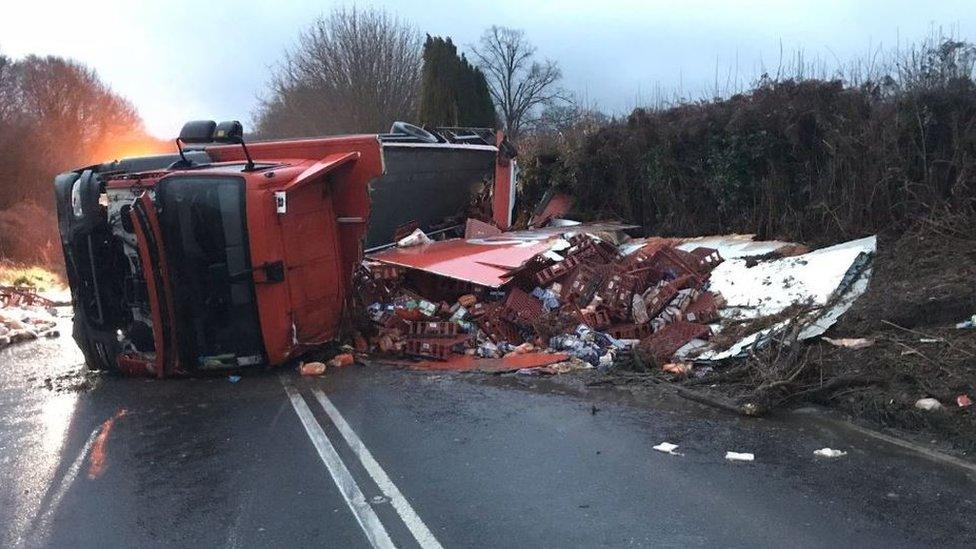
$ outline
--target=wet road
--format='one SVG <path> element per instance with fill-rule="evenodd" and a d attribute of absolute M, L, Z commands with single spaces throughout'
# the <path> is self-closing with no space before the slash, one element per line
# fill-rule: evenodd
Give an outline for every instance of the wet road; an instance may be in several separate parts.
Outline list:
<path fill-rule="evenodd" d="M 288 374 L 251 375 L 234 384 L 224 378 L 170 381 L 100 378 L 89 388 L 76 386 L 84 379 L 77 350 L 64 338 L 0 350 L 0 544 L 5 547 L 209 546 L 214 547 L 318 546 L 331 547 L 623 547 L 632 546 L 829 547 L 971 546 L 976 536 L 976 482 L 961 472 L 867 438 L 826 430 L 802 419 L 742 421 L 691 405 L 643 408 L 545 391 L 502 386 L 477 376 L 431 375 L 360 365 L 311 380 Z M 814 459 L 813 450 L 826 446 L 847 450 L 849 455 L 834 460 Z M 729 463 L 723 457 L 727 450 L 756 453 L 755 463 Z M 650 448 L 664 440 L 679 444 L 680 456 L 665 455 Z"/>

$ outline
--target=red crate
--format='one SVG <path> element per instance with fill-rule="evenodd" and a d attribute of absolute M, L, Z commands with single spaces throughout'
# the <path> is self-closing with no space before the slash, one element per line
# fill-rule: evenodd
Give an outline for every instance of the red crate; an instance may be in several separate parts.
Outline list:
<path fill-rule="evenodd" d="M 515 343 L 520 342 L 521 337 L 517 328 L 509 322 L 496 314 L 485 314 L 478 321 L 479 328 L 496 343 L 505 342 L 511 342 Z"/>
<path fill-rule="evenodd" d="M 379 281 L 395 281 L 399 279 L 402 274 L 402 270 L 398 266 L 386 264 L 374 264 L 369 267 L 369 272 L 372 279 Z"/>
<path fill-rule="evenodd" d="M 579 259 L 597 263 L 607 263 L 615 260 L 620 256 L 614 246 L 606 242 L 594 239 L 584 234 L 578 234 L 573 236 L 569 240 L 571 246 L 565 253 L 566 256 L 575 257 Z"/>
<path fill-rule="evenodd" d="M 482 302 L 478 302 L 473 305 L 467 309 L 468 314 L 472 319 L 476 319 L 486 314 L 490 310 L 491 306 L 488 304 Z"/>
<path fill-rule="evenodd" d="M 591 328 L 598 330 L 602 330 L 610 326 L 611 320 L 609 313 L 603 309 L 591 310 L 576 308 L 573 314 L 580 322 L 585 324 Z"/>
<path fill-rule="evenodd" d="M 619 339 L 641 339 L 647 337 L 653 333 L 650 323 L 640 324 L 625 323 L 611 326 L 606 330 L 612 337 Z"/>
<path fill-rule="evenodd" d="M 677 278 L 686 275 L 691 275 L 696 276 L 700 285 L 702 278 L 699 274 L 699 262 L 698 258 L 691 254 L 675 248 L 666 247 L 658 252 L 652 261 L 667 274 L 669 274 Z"/>
<path fill-rule="evenodd" d="M 542 302 L 519 288 L 513 287 L 506 297 L 501 312 L 501 316 L 510 322 L 517 324 L 529 324 L 535 319 L 542 315 L 544 311 Z"/>
<path fill-rule="evenodd" d="M 456 337 L 459 332 L 459 327 L 456 323 L 444 321 L 423 321 L 419 322 L 409 322 L 407 333 L 408 337 L 415 338 Z"/>
<path fill-rule="evenodd" d="M 565 301 L 570 301 L 582 306 L 588 305 L 597 291 L 602 285 L 607 276 L 613 272 L 613 265 L 607 264 L 591 264 L 584 261 L 577 270 L 575 275 L 571 280 L 567 280 L 567 288 L 564 288 L 565 297 Z"/>
<path fill-rule="evenodd" d="M 698 262 L 698 272 L 703 273 L 711 272 L 710 271 L 724 260 L 716 249 L 704 247 L 698 247 L 690 251 L 690 254 L 696 258 Z"/>
<path fill-rule="evenodd" d="M 628 317 L 631 309 L 634 291 L 636 283 L 635 277 L 624 273 L 614 274 L 606 278 L 598 293 L 603 301 L 603 305 L 615 315 L 619 318 L 624 319 Z"/>
<path fill-rule="evenodd" d="M 651 335 L 641 340 L 640 348 L 652 356 L 658 364 L 662 364 L 670 361 L 676 351 L 693 339 L 708 339 L 712 332 L 708 326 L 684 321 L 677 321 L 667 325 Z"/>
<path fill-rule="evenodd" d="M 690 322 L 703 323 L 710 323 L 718 321 L 720 317 L 719 312 L 719 301 L 715 293 L 709 292 L 704 292 L 687 307 L 684 312 L 684 318 Z"/>
<path fill-rule="evenodd" d="M 660 313 L 677 294 L 678 290 L 675 284 L 672 282 L 663 285 L 652 293 L 645 300 L 645 306 L 648 318 L 652 319 Z"/>
<path fill-rule="evenodd" d="M 654 266 L 646 266 L 630 270 L 624 271 L 629 275 L 633 277 L 635 281 L 635 292 L 642 292 L 661 281 L 664 277 L 664 272 L 660 269 Z"/>
<path fill-rule="evenodd" d="M 688 288 L 696 288 L 700 281 L 696 275 L 685 275 L 669 282 L 662 286 L 645 301 L 648 317 L 652 319 L 660 313 L 677 295 L 679 291 Z"/>
<path fill-rule="evenodd" d="M 398 315 L 390 312 L 383 312 L 377 321 L 378 324 L 388 329 L 395 329 L 402 333 L 406 332 L 409 328 L 408 323 L 409 322 Z"/>
<path fill-rule="evenodd" d="M 568 274 L 576 268 L 580 262 L 579 258 L 574 256 L 566 256 L 563 260 L 536 273 L 534 277 L 535 283 L 540 287 L 545 286 L 558 279 Z"/>
<path fill-rule="evenodd" d="M 454 346 L 463 342 L 466 338 L 443 339 L 443 338 L 420 338 L 416 339 L 406 339 L 404 352 L 409 355 L 444 360 L 448 359 L 454 352 Z"/>
<path fill-rule="evenodd" d="M 626 257 L 626 263 L 629 269 L 639 269 L 646 268 L 652 265 L 652 260 L 658 252 L 668 246 L 668 241 L 661 239 L 652 239 L 639 249 Z"/>

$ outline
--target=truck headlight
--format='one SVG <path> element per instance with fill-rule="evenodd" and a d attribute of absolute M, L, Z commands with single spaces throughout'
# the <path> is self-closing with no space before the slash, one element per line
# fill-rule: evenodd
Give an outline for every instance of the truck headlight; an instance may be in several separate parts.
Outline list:
<path fill-rule="evenodd" d="M 75 217 L 80 218 L 84 215 L 81 192 L 81 185 L 83 178 L 78 178 L 73 184 L 71 194 L 71 204 L 73 213 Z"/>

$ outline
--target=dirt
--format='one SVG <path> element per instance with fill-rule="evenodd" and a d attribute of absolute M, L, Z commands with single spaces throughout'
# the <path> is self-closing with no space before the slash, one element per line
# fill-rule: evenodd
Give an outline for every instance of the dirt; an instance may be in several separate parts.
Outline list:
<path fill-rule="evenodd" d="M 825 376 L 835 378 L 842 376 L 867 380 L 869 384 L 816 395 L 809 400 L 843 410 L 853 416 L 878 425 L 918 433 L 924 437 L 942 439 L 961 451 L 976 452 L 976 406 L 959 407 L 956 400 L 959 395 L 967 395 L 972 399 L 976 398 L 976 330 L 960 330 L 945 326 L 925 328 L 910 332 L 896 329 L 879 331 L 872 334 L 875 344 L 868 348 L 857 350 L 834 347 L 822 341 L 812 345 L 820 357 L 820 367 Z M 937 411 L 921 411 L 913 406 L 922 397 L 936 398 L 945 408 Z"/>
<path fill-rule="evenodd" d="M 27 380 L 35 384 L 38 388 L 42 388 L 57 393 L 88 392 L 95 388 L 104 376 L 102 373 L 91 371 L 84 367 L 77 367 L 68 370 L 57 375 L 48 376 L 41 378 L 33 376 L 29 376 Z"/>
<path fill-rule="evenodd" d="M 952 218 L 952 222 L 968 232 L 947 232 L 923 222 L 901 237 L 880 236 L 874 271 L 868 292 L 845 314 L 837 328 L 837 333 L 862 334 L 890 328 L 885 321 L 907 328 L 926 327 L 953 324 L 976 314 L 976 233 L 972 220 Z"/>
<path fill-rule="evenodd" d="M 839 337 L 867 337 L 876 341 L 875 345 L 859 350 L 834 347 L 824 342 L 814 344 L 821 353 L 824 372 L 875 380 L 871 385 L 819 397 L 830 405 L 877 424 L 929 434 L 947 441 L 960 450 L 976 451 L 976 406 L 958 407 L 956 397 L 965 394 L 976 401 L 976 329 L 957 329 L 954 325 L 976 314 L 976 230 L 971 216 L 945 216 L 935 221 L 922 221 L 900 238 L 881 238 L 871 283 L 866 293 L 841 320 L 832 332 Z M 936 397 L 945 407 L 943 411 L 927 412 L 914 408 L 915 401 L 924 397 Z"/>
<path fill-rule="evenodd" d="M 762 317 L 729 322 L 723 327 L 722 331 L 714 335 L 711 340 L 716 348 L 721 349 L 727 348 L 749 335 L 768 328 L 785 320 L 793 318 L 809 310 L 809 306 L 797 303 L 789 306 L 778 313 Z"/>

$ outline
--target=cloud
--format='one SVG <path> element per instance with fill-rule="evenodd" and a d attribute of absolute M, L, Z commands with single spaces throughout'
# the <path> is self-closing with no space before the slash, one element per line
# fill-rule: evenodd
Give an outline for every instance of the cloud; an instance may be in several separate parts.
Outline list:
<path fill-rule="evenodd" d="M 866 54 L 871 47 L 920 39 L 937 23 L 965 38 L 976 30 L 976 17 L 968 2 L 803 1 L 791 3 L 768 1 L 711 2 L 579 1 L 544 2 L 454 0 L 404 3 L 391 1 L 357 2 L 387 8 L 427 33 L 452 36 L 461 46 L 475 42 L 483 29 L 495 23 L 524 29 L 543 55 L 560 61 L 567 86 L 610 111 L 625 112 L 641 101 L 649 100 L 655 89 L 698 97 L 735 76 L 746 81 L 778 63 L 781 45 L 787 52 L 799 49 L 830 64 Z M 269 77 L 267 71 L 294 42 L 299 30 L 338 3 L 306 0 L 276 2 L 171 0 L 163 3 L 117 1 L 55 2 L 42 0 L 8 5 L 0 25 L 0 51 L 16 57 L 30 53 L 70 56 L 90 65 L 118 92 L 129 98 L 140 110 L 152 134 L 172 138 L 185 120 L 202 117 L 248 121 Z"/>

